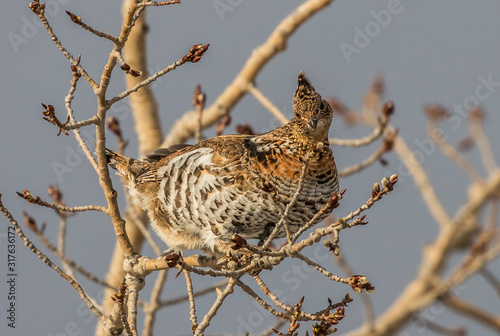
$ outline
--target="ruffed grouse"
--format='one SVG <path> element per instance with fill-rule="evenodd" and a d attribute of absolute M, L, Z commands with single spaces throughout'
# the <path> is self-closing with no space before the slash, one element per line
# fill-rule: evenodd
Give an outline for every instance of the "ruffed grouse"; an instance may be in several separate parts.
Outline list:
<path fill-rule="evenodd" d="M 109 165 L 118 170 L 135 200 L 147 211 L 155 231 L 172 250 L 199 249 L 220 255 L 228 252 L 231 245 L 231 239 L 235 233 L 246 239 L 266 239 L 279 221 L 283 211 L 294 195 L 298 187 L 306 156 L 310 155 L 301 191 L 287 218 L 287 229 L 293 234 L 317 213 L 339 189 L 337 169 L 328 141 L 328 134 L 333 112 L 329 104 L 318 94 L 301 71 L 298 78 L 298 85 L 293 100 L 294 118 L 287 124 L 262 135 L 224 135 L 205 140 L 195 145 L 181 145 L 159 150 L 144 160 L 136 160 L 108 150 Z M 285 228 L 281 227 L 276 238 L 285 237 Z"/>

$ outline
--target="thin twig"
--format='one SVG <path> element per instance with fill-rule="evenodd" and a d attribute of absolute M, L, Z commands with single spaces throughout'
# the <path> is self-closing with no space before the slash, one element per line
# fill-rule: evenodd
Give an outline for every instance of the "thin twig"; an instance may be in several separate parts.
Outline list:
<path fill-rule="evenodd" d="M 82 22 L 80 17 L 68 11 L 66 11 L 66 12 L 72 21 L 76 24 L 80 26 L 84 29 L 99 37 L 107 39 L 115 44 L 118 43 L 118 38 L 98 30 L 93 28 Z"/>
<path fill-rule="evenodd" d="M 72 102 L 74 98 L 74 93 L 76 89 L 78 80 L 80 77 L 80 73 L 77 72 L 76 66 L 72 65 L 71 67 L 73 76 L 71 82 L 70 88 L 68 93 L 65 99 L 65 105 L 71 124 L 64 125 L 64 129 L 68 130 L 72 129 L 76 139 L 87 158 L 92 165 L 96 173 L 98 169 L 97 163 L 80 133 L 79 128 L 92 124 L 97 124 L 97 116 L 95 115 L 91 118 L 87 120 L 83 121 L 77 123 L 75 119 L 73 110 L 72 106 Z M 80 55 L 77 59 L 77 63 L 80 64 Z"/>
<path fill-rule="evenodd" d="M 292 256 L 295 258 L 297 258 L 303 261 L 310 266 L 311 266 L 319 272 L 331 280 L 337 282 L 351 285 L 349 284 L 351 283 L 350 278 L 343 278 L 339 276 L 337 276 L 329 272 L 323 267 L 310 259 L 302 254 L 301 253 L 297 253 Z"/>
<path fill-rule="evenodd" d="M 374 142 L 382 136 L 385 130 L 388 125 L 390 120 L 389 115 L 383 114 L 381 119 L 379 119 L 379 125 L 373 130 L 372 134 L 362 138 L 356 139 L 346 139 L 330 138 L 328 142 L 332 145 L 341 146 L 356 147 L 360 147 L 369 145 Z"/>
<path fill-rule="evenodd" d="M 386 142 L 384 141 L 379 149 L 369 157 L 365 160 L 355 165 L 348 167 L 344 168 L 343 170 L 338 173 L 339 177 L 345 178 L 359 172 L 375 163 L 381 158 L 383 154 L 387 153 L 393 146 L 388 147 Z M 395 134 L 390 136 L 395 138 Z"/>
<path fill-rule="evenodd" d="M 30 4 L 30 7 L 35 14 L 39 17 L 47 32 L 57 47 L 62 53 L 71 63 L 73 65 L 77 68 L 79 73 L 88 81 L 95 91 L 99 86 L 90 76 L 80 64 L 75 59 L 72 54 L 67 51 L 55 34 L 50 24 L 45 16 L 44 7 L 43 9 L 41 4 L 40 6 L 37 0 Z"/>
<path fill-rule="evenodd" d="M 240 280 L 238 280 L 236 284 L 246 293 L 256 300 L 256 302 L 273 315 L 280 318 L 285 319 L 287 319 L 287 315 L 282 312 L 280 312 L 276 310 L 264 300 L 247 285 Z"/>
<path fill-rule="evenodd" d="M 192 325 L 192 329 L 193 331 L 197 329 L 198 325 L 196 311 L 193 289 L 190 273 L 188 271 L 184 270 L 182 271 L 184 275 L 186 280 L 186 284 L 189 301 L 190 307 L 190 320 Z"/>
<path fill-rule="evenodd" d="M 25 189 L 23 193 L 17 192 L 18 195 L 29 203 L 32 203 L 59 211 L 66 212 L 73 212 L 94 211 L 98 211 L 102 212 L 107 213 L 107 208 L 102 206 L 92 205 L 82 206 L 70 207 L 54 203 L 49 203 L 42 200 L 38 197 L 33 197 L 29 191 Z"/>
<path fill-rule="evenodd" d="M 226 287 L 222 292 L 218 293 L 217 297 L 214 303 L 210 309 L 204 317 L 202 321 L 194 331 L 194 336 L 202 335 L 205 330 L 210 324 L 211 321 L 215 316 L 219 308 L 220 308 L 227 296 L 233 293 L 234 287 L 239 279 L 240 278 L 230 278 L 228 283 Z"/>
<path fill-rule="evenodd" d="M 367 146 L 379 139 L 383 133 L 383 131 L 385 127 L 384 125 L 384 128 L 380 127 L 375 129 L 372 134 L 362 138 L 352 139 L 329 138 L 329 143 L 332 145 L 337 146 L 354 147 L 352 148 L 358 147 Z"/>
<path fill-rule="evenodd" d="M 280 302 L 283 306 L 287 308 L 285 313 L 276 310 L 269 304 L 264 300 L 247 285 L 240 280 L 238 280 L 236 284 L 246 293 L 256 300 L 256 302 L 273 315 L 280 318 L 289 320 L 294 319 L 302 321 L 320 321 L 329 320 L 332 318 L 328 315 L 316 314 L 311 314 L 300 311 L 301 312 L 295 312 L 293 308 L 286 305 Z M 291 311 L 288 309 L 291 308 Z"/>
<path fill-rule="evenodd" d="M 177 0 L 172 0 L 174 1 L 160 1 L 162 2 L 154 1 L 145 1 L 138 4 L 138 6 L 163 6 L 175 4 L 181 4 L 181 1 Z"/>
<path fill-rule="evenodd" d="M 270 101 L 253 83 L 249 83 L 248 86 L 248 92 L 254 96 L 281 124 L 285 124 L 289 122 L 288 118 L 279 110 L 279 108 Z"/>
<path fill-rule="evenodd" d="M 66 233 L 67 221 L 67 217 L 65 214 L 59 213 L 60 221 L 58 235 L 58 241 L 57 254 L 62 255 L 60 256 L 65 256 L 65 247 Z M 71 277 L 75 279 L 76 279 L 76 277 L 74 273 L 70 263 L 69 263 L 64 260 L 66 258 L 60 258 L 62 262 L 65 272 Z"/>
<path fill-rule="evenodd" d="M 97 116 L 95 115 L 91 117 L 91 118 L 77 122 L 76 121 L 73 116 L 73 120 L 72 121 L 70 116 L 70 119 L 71 123 L 68 123 L 62 127 L 66 130 L 76 130 L 86 126 L 92 125 L 96 125 L 99 121 Z"/>
<path fill-rule="evenodd" d="M 258 285 L 269 298 L 280 308 L 284 311 L 290 313 L 294 312 L 293 311 L 293 307 L 287 305 L 279 300 L 279 298 L 274 294 L 271 291 L 260 277 L 259 275 L 253 275 L 254 280 L 255 280 Z"/>
<path fill-rule="evenodd" d="M 491 146 L 491 144 L 488 138 L 485 134 L 482 126 L 482 122 L 484 118 L 484 113 L 481 109 L 477 108 L 470 112 L 470 123 L 471 135 L 476 143 L 479 150 L 483 165 L 490 174 L 498 170 L 498 166 L 495 159 Z"/>
<path fill-rule="evenodd" d="M 380 159 L 380 158 L 385 152 L 379 149 L 364 161 L 359 163 L 352 166 L 346 167 L 340 171 L 339 170 L 338 176 L 342 178 L 344 178 L 352 175 L 359 172 L 372 165 Z"/>

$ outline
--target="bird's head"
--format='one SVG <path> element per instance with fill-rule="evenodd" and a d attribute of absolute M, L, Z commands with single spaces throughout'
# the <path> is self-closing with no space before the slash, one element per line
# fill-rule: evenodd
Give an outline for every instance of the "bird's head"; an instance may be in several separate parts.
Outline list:
<path fill-rule="evenodd" d="M 310 83 L 303 72 L 301 71 L 298 77 L 298 85 L 293 99 L 294 119 L 297 128 L 296 130 L 300 135 L 315 141 L 324 141 L 328 138 L 328 134 L 332 119 L 333 111 L 328 102 L 321 97 L 321 96 Z"/>

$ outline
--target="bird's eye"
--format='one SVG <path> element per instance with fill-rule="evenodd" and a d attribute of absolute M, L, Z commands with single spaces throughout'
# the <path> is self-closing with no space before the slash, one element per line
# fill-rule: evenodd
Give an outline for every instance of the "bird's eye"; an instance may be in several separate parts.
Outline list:
<path fill-rule="evenodd" d="M 320 110 L 324 110 L 325 109 L 325 105 L 323 100 L 320 105 Z"/>

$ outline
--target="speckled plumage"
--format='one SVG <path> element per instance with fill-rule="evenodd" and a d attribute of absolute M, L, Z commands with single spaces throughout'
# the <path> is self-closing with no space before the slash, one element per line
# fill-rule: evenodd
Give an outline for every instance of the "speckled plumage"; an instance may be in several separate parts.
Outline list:
<path fill-rule="evenodd" d="M 169 247 L 177 250 L 190 249 L 200 249 L 218 254 L 227 252 L 231 244 L 231 239 L 235 233 L 247 239 L 266 239 L 280 219 L 280 214 L 289 202 L 297 189 L 306 155 L 316 148 L 315 154 L 311 156 L 305 175 L 303 187 L 288 217 L 288 228 L 293 233 L 308 222 L 328 201 L 339 189 L 336 166 L 333 155 L 328 143 L 328 133 L 332 118 L 332 110 L 301 72 L 298 79 L 298 86 L 294 96 L 294 117 L 288 124 L 261 135 L 226 135 L 205 140 L 193 146 L 181 145 L 159 150 L 144 160 L 135 160 L 108 150 L 110 165 L 118 170 L 129 188 L 132 196 L 148 213 L 154 229 Z M 278 233 L 277 238 L 286 236 L 284 229 Z"/>

